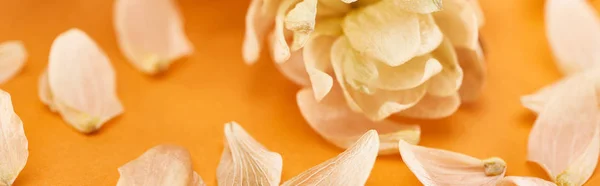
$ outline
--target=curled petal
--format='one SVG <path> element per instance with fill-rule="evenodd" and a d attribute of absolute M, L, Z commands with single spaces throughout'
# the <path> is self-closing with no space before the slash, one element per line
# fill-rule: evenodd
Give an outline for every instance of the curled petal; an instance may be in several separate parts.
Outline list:
<path fill-rule="evenodd" d="M 438 74 L 432 77 L 429 84 L 428 93 L 437 96 L 443 97 L 451 95 L 458 91 L 462 84 L 463 78 L 463 71 L 458 62 L 457 56 L 455 52 L 454 48 L 450 42 L 446 39 L 432 54 L 442 65 L 443 70 Z"/>
<path fill-rule="evenodd" d="M 418 56 L 427 54 L 436 49 L 443 42 L 444 38 L 443 34 L 440 29 L 435 22 L 434 17 L 430 14 L 425 15 L 419 15 L 419 21 L 421 44 L 416 54 Z"/>
<path fill-rule="evenodd" d="M 317 13 L 317 17 L 342 17 L 348 12 L 352 10 L 352 6 L 339 0 L 318 0 L 318 6 L 317 4 L 318 9 Z"/>
<path fill-rule="evenodd" d="M 316 186 L 337 185 L 364 185 L 366 182 L 374 165 L 378 153 L 379 140 L 377 132 L 374 130 L 370 130 L 363 135 L 350 147 L 345 151 L 336 157 L 328 160 L 302 173 L 287 181 L 282 185 L 287 186 L 314 185 Z"/>
<path fill-rule="evenodd" d="M 556 186 L 556 184 L 539 178 L 531 177 L 530 177 L 529 177 L 507 176 L 498 182 L 496 186 Z"/>
<path fill-rule="evenodd" d="M 18 175 L 24 167 L 27 161 L 29 153 L 28 150 L 28 141 L 25 135 L 22 122 L 18 115 L 14 111 L 10 94 L 1 90 L 0 91 L 0 165 L 0 185 L 12 185 Z"/>
<path fill-rule="evenodd" d="M 448 0 L 443 2 L 443 10 L 438 12 L 433 13 L 436 22 L 446 37 L 450 39 L 451 43 L 455 46 L 458 46 L 473 49 L 477 46 L 479 37 L 479 24 L 477 18 L 477 14 L 476 9 L 467 1 L 475 1 L 473 0 Z"/>
<path fill-rule="evenodd" d="M 333 85 L 333 78 L 325 71 L 330 67 L 331 61 L 330 59 L 331 47 L 333 43 L 337 38 L 333 36 L 322 35 L 318 35 L 309 41 L 303 50 L 304 61 L 305 65 L 306 72 L 308 72 L 310 79 L 315 98 L 318 102 L 322 99 L 328 94 L 331 89 Z"/>
<path fill-rule="evenodd" d="M 546 31 L 549 43 L 556 59 L 556 63 L 563 72 L 567 74 L 571 74 L 582 71 L 591 67 L 596 66 L 600 63 L 600 54 L 597 52 L 600 48 L 600 20 L 594 8 L 585 0 L 548 0 L 545 5 Z"/>
<path fill-rule="evenodd" d="M 17 74 L 23 67 L 26 61 L 28 56 L 25 48 L 22 42 L 18 41 L 8 41 L 6 42 L 0 43 L 0 84 L 6 82 Z"/>
<path fill-rule="evenodd" d="M 374 89 L 361 82 L 375 78 L 379 75 L 370 73 L 376 73 L 376 67 L 362 67 L 361 65 L 375 65 L 371 63 L 365 63 L 363 58 L 356 53 L 350 46 L 345 37 L 341 37 L 332 45 L 331 57 L 333 69 L 343 91 L 350 108 L 356 111 L 362 111 L 371 119 L 377 121 L 381 120 L 393 114 L 414 106 L 417 102 L 423 98 L 427 90 L 427 83 L 422 84 L 414 88 L 405 90 L 391 91 L 379 89 Z M 368 72 L 372 69 L 375 69 L 375 72 Z"/>
<path fill-rule="evenodd" d="M 421 35 L 419 27 L 419 18 L 418 14 L 408 12 L 404 11 L 401 7 L 392 5 L 393 1 L 382 1 L 353 12 L 346 16 L 342 26 L 344 32 L 353 48 L 367 56 L 377 59 L 391 66 L 398 66 L 408 61 L 415 56 L 421 45 Z"/>
<path fill-rule="evenodd" d="M 558 185 L 581 185 L 587 181 L 595 169 L 599 154 L 600 148 L 600 136 L 598 124 L 599 120 L 598 113 L 597 100 L 594 86 L 590 79 L 585 78 L 575 78 L 567 80 L 559 90 L 553 91 L 547 103 L 539 115 L 529 136 L 528 151 L 528 160 L 539 164 Z"/>
<path fill-rule="evenodd" d="M 282 157 L 277 153 L 269 151 L 254 139 L 242 128 L 236 122 L 232 122 L 225 125 L 225 135 L 226 139 L 225 146 L 217 171 L 217 177 L 218 185 L 228 186 L 235 185 L 279 185 L 282 169 Z"/>
<path fill-rule="evenodd" d="M 252 0 L 248 9 L 245 20 L 246 24 L 245 33 L 242 52 L 244 61 L 248 64 L 254 64 L 258 59 L 260 54 L 260 50 L 263 48 L 262 44 L 273 25 L 276 11 L 280 0 Z"/>
<path fill-rule="evenodd" d="M 389 66 L 383 63 L 375 62 L 376 66 L 377 66 L 378 78 L 371 83 L 378 88 L 388 90 L 402 90 L 411 89 L 419 86 L 441 72 L 443 68 L 441 63 L 430 55 L 422 55 L 414 58 L 402 65 L 394 67 Z"/>
<path fill-rule="evenodd" d="M 431 95 L 427 95 L 422 99 L 414 106 L 410 108 L 398 113 L 399 116 L 414 118 L 425 119 L 437 119 L 447 117 L 457 111 L 461 103 L 461 100 L 457 93 L 449 96 L 444 97 L 440 97 Z"/>
<path fill-rule="evenodd" d="M 191 54 L 194 50 L 191 43 L 185 34 L 182 17 L 174 0 L 116 0 L 114 7 L 114 24 L 116 31 L 119 46 L 124 56 L 136 67 L 140 70 L 146 73 L 156 73 L 165 69 L 174 61 L 178 59 Z"/>
<path fill-rule="evenodd" d="M 420 137 L 420 127 L 416 125 L 401 124 L 388 120 L 378 122 L 374 122 L 360 113 L 356 113 L 349 109 L 344 100 L 338 86 L 329 96 L 325 97 L 321 102 L 317 102 L 313 97 L 313 92 L 308 89 L 300 90 L 297 95 L 297 103 L 303 116 L 314 130 L 330 142 L 338 147 L 346 149 L 356 142 L 362 134 L 370 130 L 374 130 L 378 131 L 380 141 L 379 154 L 387 154 L 398 153 L 397 144 L 401 139 L 413 144 L 418 144 Z"/>
<path fill-rule="evenodd" d="M 285 25 L 286 14 L 291 7 L 302 0 L 282 0 L 278 7 L 276 12 L 274 29 L 273 34 L 273 38 L 271 42 L 272 53 L 274 61 L 278 63 L 283 63 L 287 61 L 290 57 L 290 48 L 288 45 L 286 34 L 286 30 L 284 29 Z"/>
<path fill-rule="evenodd" d="M 423 147 L 414 145 L 401 141 L 399 145 L 401 156 L 408 167 L 424 185 L 454 185 L 458 183 L 465 186 L 493 185 L 498 181 L 504 177 L 506 166 L 505 162 L 501 159 L 497 158 L 493 158 L 482 160 L 462 154 L 444 150 Z"/>
<path fill-rule="evenodd" d="M 90 133 L 100 128 L 104 123 L 123 112 L 123 108 L 116 94 L 116 83 L 114 71 L 107 56 L 96 44 L 91 38 L 82 31 L 78 29 L 71 29 L 61 34 L 56 38 L 51 47 L 47 72 L 48 85 L 52 99 L 51 107 L 55 107 L 62 116 L 64 120 L 78 130 L 84 133 Z"/>
<path fill-rule="evenodd" d="M 150 149 L 136 159 L 129 162 L 118 169 L 120 177 L 116 186 L 198 186 L 203 185 L 202 179 L 193 171 L 189 152 L 183 147 L 172 145 L 159 145 Z"/>
<path fill-rule="evenodd" d="M 442 0 L 395 0 L 393 1 L 396 7 L 397 6 L 398 6 L 402 8 L 406 11 L 423 14 L 428 14 L 433 12 L 440 11 L 442 8 Z"/>
<path fill-rule="evenodd" d="M 280 72 L 286 77 L 295 83 L 295 84 L 303 86 L 310 86 L 311 82 L 309 78 L 309 74 L 308 74 L 306 69 L 305 68 L 305 63 L 303 59 L 303 49 L 300 49 L 302 50 L 292 52 L 291 56 L 286 63 L 282 63 L 276 64 L 277 67 Z"/>
<path fill-rule="evenodd" d="M 303 47 L 306 42 L 309 38 L 311 33 L 315 30 L 315 23 L 317 8 L 317 0 L 304 0 L 301 2 L 297 3 L 295 7 L 289 11 L 285 19 L 285 28 L 294 32 L 293 39 L 291 50 L 294 51 L 299 49 Z"/>
<path fill-rule="evenodd" d="M 460 97 L 463 102 L 472 102 L 476 100 L 481 94 L 482 88 L 484 84 L 486 77 L 486 71 L 483 54 L 482 55 L 481 47 L 478 45 L 475 50 L 470 49 L 462 47 L 455 47 L 456 52 L 460 66 L 464 74 L 463 80 L 461 86 L 459 90 Z"/>

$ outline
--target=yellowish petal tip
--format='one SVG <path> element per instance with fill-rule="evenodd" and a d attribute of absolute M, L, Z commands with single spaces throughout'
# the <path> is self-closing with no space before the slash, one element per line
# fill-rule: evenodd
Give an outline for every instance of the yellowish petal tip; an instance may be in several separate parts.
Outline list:
<path fill-rule="evenodd" d="M 485 160 L 483 160 L 485 172 L 486 176 L 496 176 L 502 174 L 504 171 L 505 173 L 506 165 L 506 164 L 504 160 L 500 158 L 496 157 L 493 157 Z"/>

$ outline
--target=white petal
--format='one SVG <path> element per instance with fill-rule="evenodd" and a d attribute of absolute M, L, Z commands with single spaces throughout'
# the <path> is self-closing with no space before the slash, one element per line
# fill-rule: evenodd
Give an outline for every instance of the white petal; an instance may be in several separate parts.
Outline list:
<path fill-rule="evenodd" d="M 1 90 L 0 91 L 0 185 L 12 185 L 18 175 L 24 167 L 27 161 L 29 155 L 28 148 L 28 141 L 24 133 L 23 124 L 21 120 L 14 111 L 10 94 Z"/>
<path fill-rule="evenodd" d="M 431 78 L 430 83 L 428 90 L 428 93 L 432 95 L 443 97 L 449 96 L 453 94 L 458 91 L 462 84 L 463 78 L 463 71 L 459 64 L 454 48 L 447 38 L 432 54 L 442 65 L 443 69 L 440 73 L 436 75 Z"/>
<path fill-rule="evenodd" d="M 24 66 L 28 56 L 25 48 L 22 42 L 18 41 L 7 41 L 0 44 L 0 84 L 6 82 L 17 74 Z"/>

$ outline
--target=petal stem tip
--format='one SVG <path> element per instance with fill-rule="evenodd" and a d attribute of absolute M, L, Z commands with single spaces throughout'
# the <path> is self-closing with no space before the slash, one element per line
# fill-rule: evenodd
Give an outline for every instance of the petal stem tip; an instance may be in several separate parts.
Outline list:
<path fill-rule="evenodd" d="M 482 161 L 484 162 L 485 175 L 488 176 L 496 176 L 501 174 L 505 172 L 506 166 L 506 164 L 504 160 L 500 158 L 496 157 L 493 157 Z"/>

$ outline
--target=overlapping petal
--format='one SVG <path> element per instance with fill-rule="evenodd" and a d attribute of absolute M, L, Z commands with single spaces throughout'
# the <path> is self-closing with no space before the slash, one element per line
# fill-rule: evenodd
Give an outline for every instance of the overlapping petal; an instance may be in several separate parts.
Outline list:
<path fill-rule="evenodd" d="M 449 38 L 453 45 L 459 47 L 464 47 L 469 49 L 473 49 L 477 46 L 479 37 L 479 25 L 477 11 L 469 2 L 475 0 L 447 0 L 443 2 L 443 11 L 435 12 L 433 14 L 437 24 L 442 31 L 445 37 Z"/>
<path fill-rule="evenodd" d="M 23 127 L 23 123 L 19 117 L 14 111 L 10 94 L 1 90 L 0 91 L 0 185 L 12 185 L 15 180 L 21 171 L 25 166 L 29 155 L 28 146 L 28 141 L 25 135 Z"/>
<path fill-rule="evenodd" d="M 447 117 L 457 111 L 461 103 L 460 97 L 456 94 L 444 97 L 433 96 L 428 94 L 422 99 L 414 106 L 401 112 L 397 113 L 397 115 L 406 117 L 424 119 L 437 119 Z"/>
<path fill-rule="evenodd" d="M 291 48 L 292 51 L 295 51 L 303 47 L 310 37 L 310 34 L 314 31 L 315 27 L 318 0 L 303 0 L 295 5 L 295 7 L 288 12 L 285 21 L 285 25 L 286 29 L 293 31 L 293 40 Z"/>
<path fill-rule="evenodd" d="M 262 43 L 263 43 L 269 32 L 269 29 L 273 28 L 274 21 L 277 8 L 281 0 L 252 0 L 251 2 L 245 18 L 246 26 L 244 39 L 242 52 L 244 61 L 248 64 L 252 64 L 256 62 L 259 58 L 260 52 L 263 47 Z"/>
<path fill-rule="evenodd" d="M 470 49 L 462 47 L 455 47 L 455 49 L 460 66 L 463 72 L 463 80 L 459 92 L 460 97 L 463 102 L 472 102 L 476 100 L 481 94 L 486 78 L 487 74 L 484 61 L 484 57 L 480 46 L 478 44 L 475 49 Z"/>
<path fill-rule="evenodd" d="M 437 59 L 441 64 L 443 70 L 439 73 L 431 78 L 429 87 L 427 91 L 429 94 L 442 97 L 450 96 L 451 95 L 458 91 L 462 84 L 464 74 L 462 69 L 459 64 L 457 56 L 451 42 L 447 39 L 440 45 L 441 46 L 432 53 L 433 57 Z"/>

